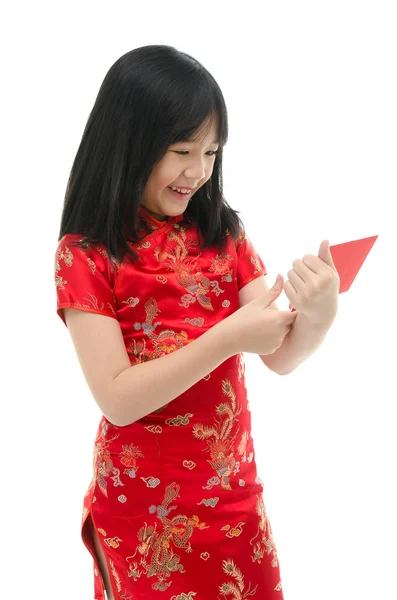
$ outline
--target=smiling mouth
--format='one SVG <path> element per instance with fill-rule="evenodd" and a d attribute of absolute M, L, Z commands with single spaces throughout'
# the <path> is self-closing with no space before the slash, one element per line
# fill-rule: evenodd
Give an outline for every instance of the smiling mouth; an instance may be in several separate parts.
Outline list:
<path fill-rule="evenodd" d="M 172 188 L 168 186 L 168 188 L 170 191 L 174 196 L 175 197 L 184 200 L 188 199 L 191 197 L 193 190 L 186 194 L 180 193 L 171 189 Z"/>

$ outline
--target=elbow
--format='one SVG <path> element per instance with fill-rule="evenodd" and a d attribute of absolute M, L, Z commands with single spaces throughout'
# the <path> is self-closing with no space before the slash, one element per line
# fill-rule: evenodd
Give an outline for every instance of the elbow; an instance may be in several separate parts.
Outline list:
<path fill-rule="evenodd" d="M 277 370 L 274 371 L 277 375 L 284 376 L 291 374 L 295 369 L 297 367 L 293 368 L 292 369 L 283 371 Z"/>
<path fill-rule="evenodd" d="M 119 410 L 116 403 L 114 403 L 111 410 L 109 409 L 104 415 L 109 422 L 113 425 L 117 427 L 124 427 L 134 422 L 134 419 L 126 419 L 125 411 Z"/>
<path fill-rule="evenodd" d="M 136 419 L 130 414 L 134 401 L 130 392 L 126 393 L 126 383 L 123 374 L 127 370 L 124 369 L 110 381 L 103 396 L 102 407 L 102 411 L 108 422 L 117 427 L 124 427 L 134 422 Z"/>
<path fill-rule="evenodd" d="M 100 407 L 100 409 L 102 413 L 105 418 L 110 424 L 114 426 L 121 427 L 125 425 L 126 424 L 122 422 L 121 415 L 117 413 L 114 409 L 114 405 L 111 410 L 108 404 L 107 404 L 105 409 L 105 407 L 103 403 Z"/>
<path fill-rule="evenodd" d="M 108 422 L 114 426 L 119 427 L 124 427 L 133 423 L 137 419 L 131 419 L 127 420 L 124 414 L 124 418 L 120 411 L 115 411 L 114 409 L 108 417 L 106 414 L 104 415 Z"/>
<path fill-rule="evenodd" d="M 125 426 L 125 423 L 121 422 L 120 419 L 114 418 L 115 417 L 110 415 L 108 416 L 104 414 L 105 417 L 108 422 L 112 425 L 116 427 L 121 427 Z"/>
<path fill-rule="evenodd" d="M 107 420 L 113 425 L 120 428 L 125 427 L 132 424 L 141 418 L 141 417 L 135 414 L 133 415 L 127 413 L 130 412 L 125 409 L 126 408 L 122 409 L 117 403 L 112 404 L 112 408 L 107 411 L 108 414 L 104 414 Z"/>
<path fill-rule="evenodd" d="M 122 427 L 127 424 L 121 410 L 119 409 L 119 405 L 116 386 L 115 383 L 115 379 L 113 379 L 99 398 L 99 393 L 96 398 L 97 404 L 102 414 L 111 425 L 118 427 Z"/>

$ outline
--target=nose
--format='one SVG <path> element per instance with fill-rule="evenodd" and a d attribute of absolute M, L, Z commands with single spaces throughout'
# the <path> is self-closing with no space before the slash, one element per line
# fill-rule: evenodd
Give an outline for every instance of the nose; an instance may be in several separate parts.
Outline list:
<path fill-rule="evenodd" d="M 195 160 L 193 159 L 185 169 L 184 173 L 187 180 L 195 180 L 198 182 L 207 177 L 207 175 L 205 166 L 205 162 L 202 160 Z"/>

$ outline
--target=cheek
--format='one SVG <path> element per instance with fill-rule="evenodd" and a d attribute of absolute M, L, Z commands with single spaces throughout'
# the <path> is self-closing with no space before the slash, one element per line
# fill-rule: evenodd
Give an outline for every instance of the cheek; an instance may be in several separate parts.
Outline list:
<path fill-rule="evenodd" d="M 179 179 L 180 179 L 180 172 L 175 170 L 171 168 L 167 170 L 162 172 L 161 174 L 159 173 L 157 178 L 156 181 L 158 187 L 163 189 L 167 187 Z"/>
<path fill-rule="evenodd" d="M 158 190 L 164 189 L 174 181 L 176 177 L 174 173 L 172 168 L 168 168 L 164 163 L 157 163 L 153 168 L 149 178 L 150 186 L 153 191 Z"/>

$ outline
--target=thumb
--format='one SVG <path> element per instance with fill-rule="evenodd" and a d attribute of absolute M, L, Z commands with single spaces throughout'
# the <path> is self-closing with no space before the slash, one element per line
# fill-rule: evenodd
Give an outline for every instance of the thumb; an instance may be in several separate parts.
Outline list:
<path fill-rule="evenodd" d="M 330 249 L 329 240 L 323 240 L 320 245 L 318 256 L 321 259 L 327 264 L 336 270 L 335 263 L 334 265 L 332 254 Z"/>
<path fill-rule="evenodd" d="M 274 302 L 283 290 L 283 276 L 279 275 L 276 280 L 273 286 L 263 295 L 253 300 L 252 302 L 262 306 L 265 308 Z"/>

